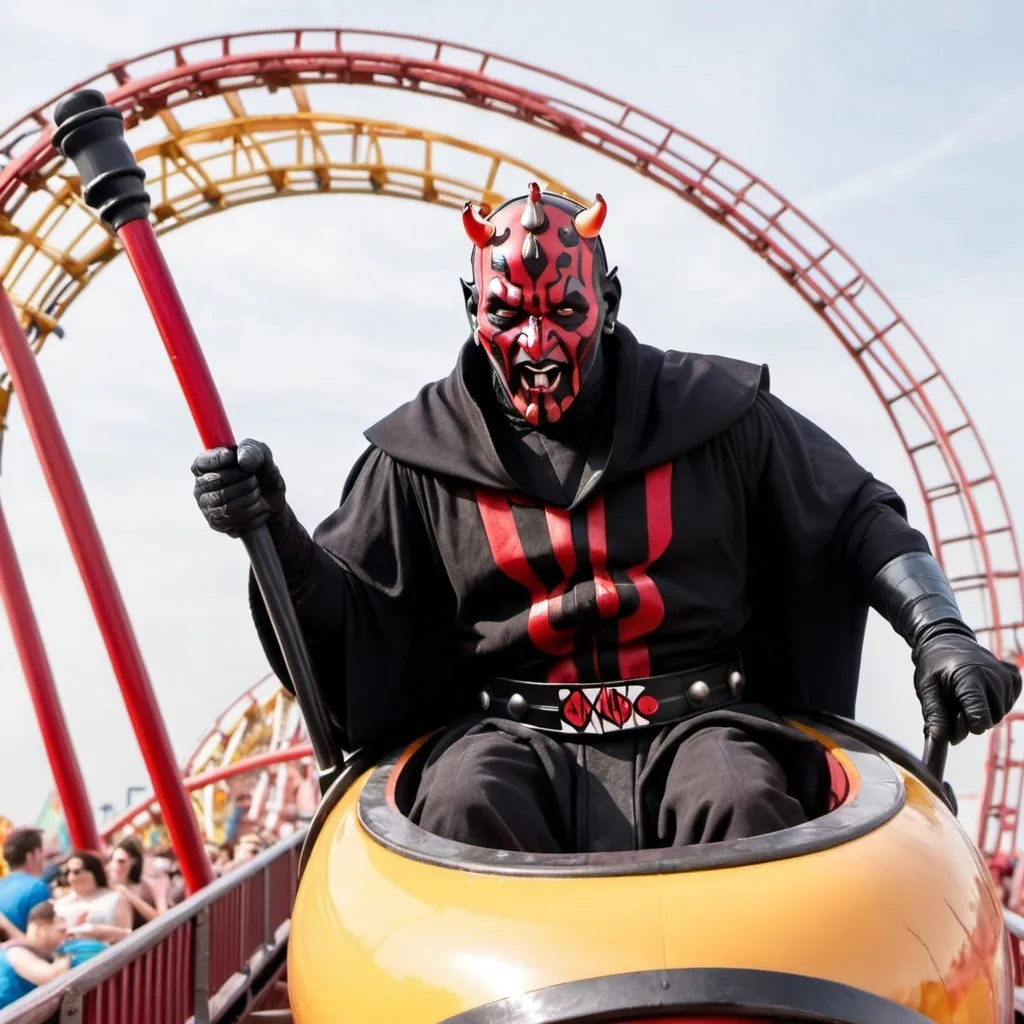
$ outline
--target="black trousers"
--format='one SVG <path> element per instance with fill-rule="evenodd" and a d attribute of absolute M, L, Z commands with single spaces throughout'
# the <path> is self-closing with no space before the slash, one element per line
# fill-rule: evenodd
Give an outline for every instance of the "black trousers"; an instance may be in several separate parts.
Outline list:
<path fill-rule="evenodd" d="M 690 845 L 760 835 L 798 824 L 827 811 L 830 778 L 824 751 L 816 742 L 759 705 L 735 705 L 726 710 L 712 711 L 661 730 L 630 731 L 577 743 L 499 719 L 464 721 L 441 735 L 428 756 L 410 818 L 426 830 L 446 838 L 478 846 L 538 853 L 571 853 Z"/>

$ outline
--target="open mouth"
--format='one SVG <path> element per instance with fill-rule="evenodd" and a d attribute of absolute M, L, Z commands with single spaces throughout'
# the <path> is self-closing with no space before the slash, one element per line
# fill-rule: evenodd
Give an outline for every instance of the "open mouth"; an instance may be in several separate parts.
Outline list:
<path fill-rule="evenodd" d="M 563 365 L 556 362 L 549 361 L 539 364 L 528 362 L 519 363 L 516 368 L 519 374 L 521 386 L 530 392 L 539 393 L 548 393 L 554 390 L 560 381 L 563 370 Z"/>

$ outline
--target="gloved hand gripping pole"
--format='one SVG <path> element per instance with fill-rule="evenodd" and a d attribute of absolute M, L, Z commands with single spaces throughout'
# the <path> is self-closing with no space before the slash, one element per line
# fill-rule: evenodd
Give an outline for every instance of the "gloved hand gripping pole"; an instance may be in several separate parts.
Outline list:
<path fill-rule="evenodd" d="M 150 198 L 143 185 L 145 175 L 124 138 L 124 120 L 120 111 L 108 105 L 102 92 L 87 88 L 67 97 L 55 108 L 53 145 L 76 166 L 81 178 L 83 198 L 120 240 L 148 304 L 205 447 L 235 446 L 234 436 L 200 346 L 149 221 Z M 339 753 L 332 742 L 329 715 L 316 685 L 312 666 L 278 556 L 266 525 L 243 537 L 259 589 L 263 597 L 319 767 L 321 791 L 325 791 L 339 772 Z"/>

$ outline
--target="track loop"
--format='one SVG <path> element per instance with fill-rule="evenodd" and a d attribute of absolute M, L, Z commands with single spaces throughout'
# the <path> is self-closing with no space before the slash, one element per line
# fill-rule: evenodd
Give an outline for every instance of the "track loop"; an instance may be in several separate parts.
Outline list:
<path fill-rule="evenodd" d="M 206 37 L 119 62 L 78 87 L 101 87 L 140 132 L 160 117 L 170 136 L 158 157 L 190 184 L 179 207 L 168 201 L 158 205 L 161 228 L 222 209 L 243 192 L 242 173 L 217 178 L 192 152 L 175 114 L 192 103 L 218 97 L 224 102 L 219 123 L 243 123 L 245 157 L 258 163 L 260 129 L 245 108 L 258 93 L 290 96 L 294 119 L 309 116 L 307 86 L 335 83 L 410 90 L 516 118 L 584 145 L 636 170 L 702 211 L 747 245 L 805 299 L 855 360 L 884 405 L 910 459 L 925 503 L 935 552 L 953 581 L 965 615 L 983 641 L 1003 656 L 1019 657 L 1024 604 L 1018 547 L 1006 499 L 985 447 L 958 395 L 916 333 L 861 267 L 835 242 L 772 187 L 734 161 L 666 121 L 562 75 L 475 48 L 417 36 L 359 29 L 298 29 Z M 70 210 L 81 210 L 77 187 L 48 143 L 50 117 L 57 98 L 30 112 L 0 137 L 0 246 L 1 278 L 14 295 L 37 349 L 94 271 L 116 254 L 116 244 L 93 225 L 66 227 L 69 238 L 56 239 Z M 326 188 L 327 164 L 301 157 L 285 165 L 270 161 L 251 178 L 271 194 L 294 194 L 301 179 L 312 189 Z M 411 188 L 422 198 L 456 196 L 458 187 L 424 171 Z M 395 176 L 376 168 L 367 177 L 371 190 L 388 195 Z M 307 138 L 315 153 L 315 139 L 326 111 L 313 116 Z M 493 178 L 485 178 L 480 194 L 494 188 Z"/>

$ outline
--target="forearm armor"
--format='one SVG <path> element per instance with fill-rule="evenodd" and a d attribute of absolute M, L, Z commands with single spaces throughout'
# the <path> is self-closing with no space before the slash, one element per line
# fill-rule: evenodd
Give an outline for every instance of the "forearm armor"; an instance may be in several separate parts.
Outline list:
<path fill-rule="evenodd" d="M 895 631 L 915 650 L 926 640 L 945 633 L 957 633 L 974 638 L 974 632 L 964 623 L 949 581 L 932 555 L 922 552 L 912 552 L 897 556 L 885 564 L 872 581 L 869 596 L 871 606 L 886 618 Z"/>

